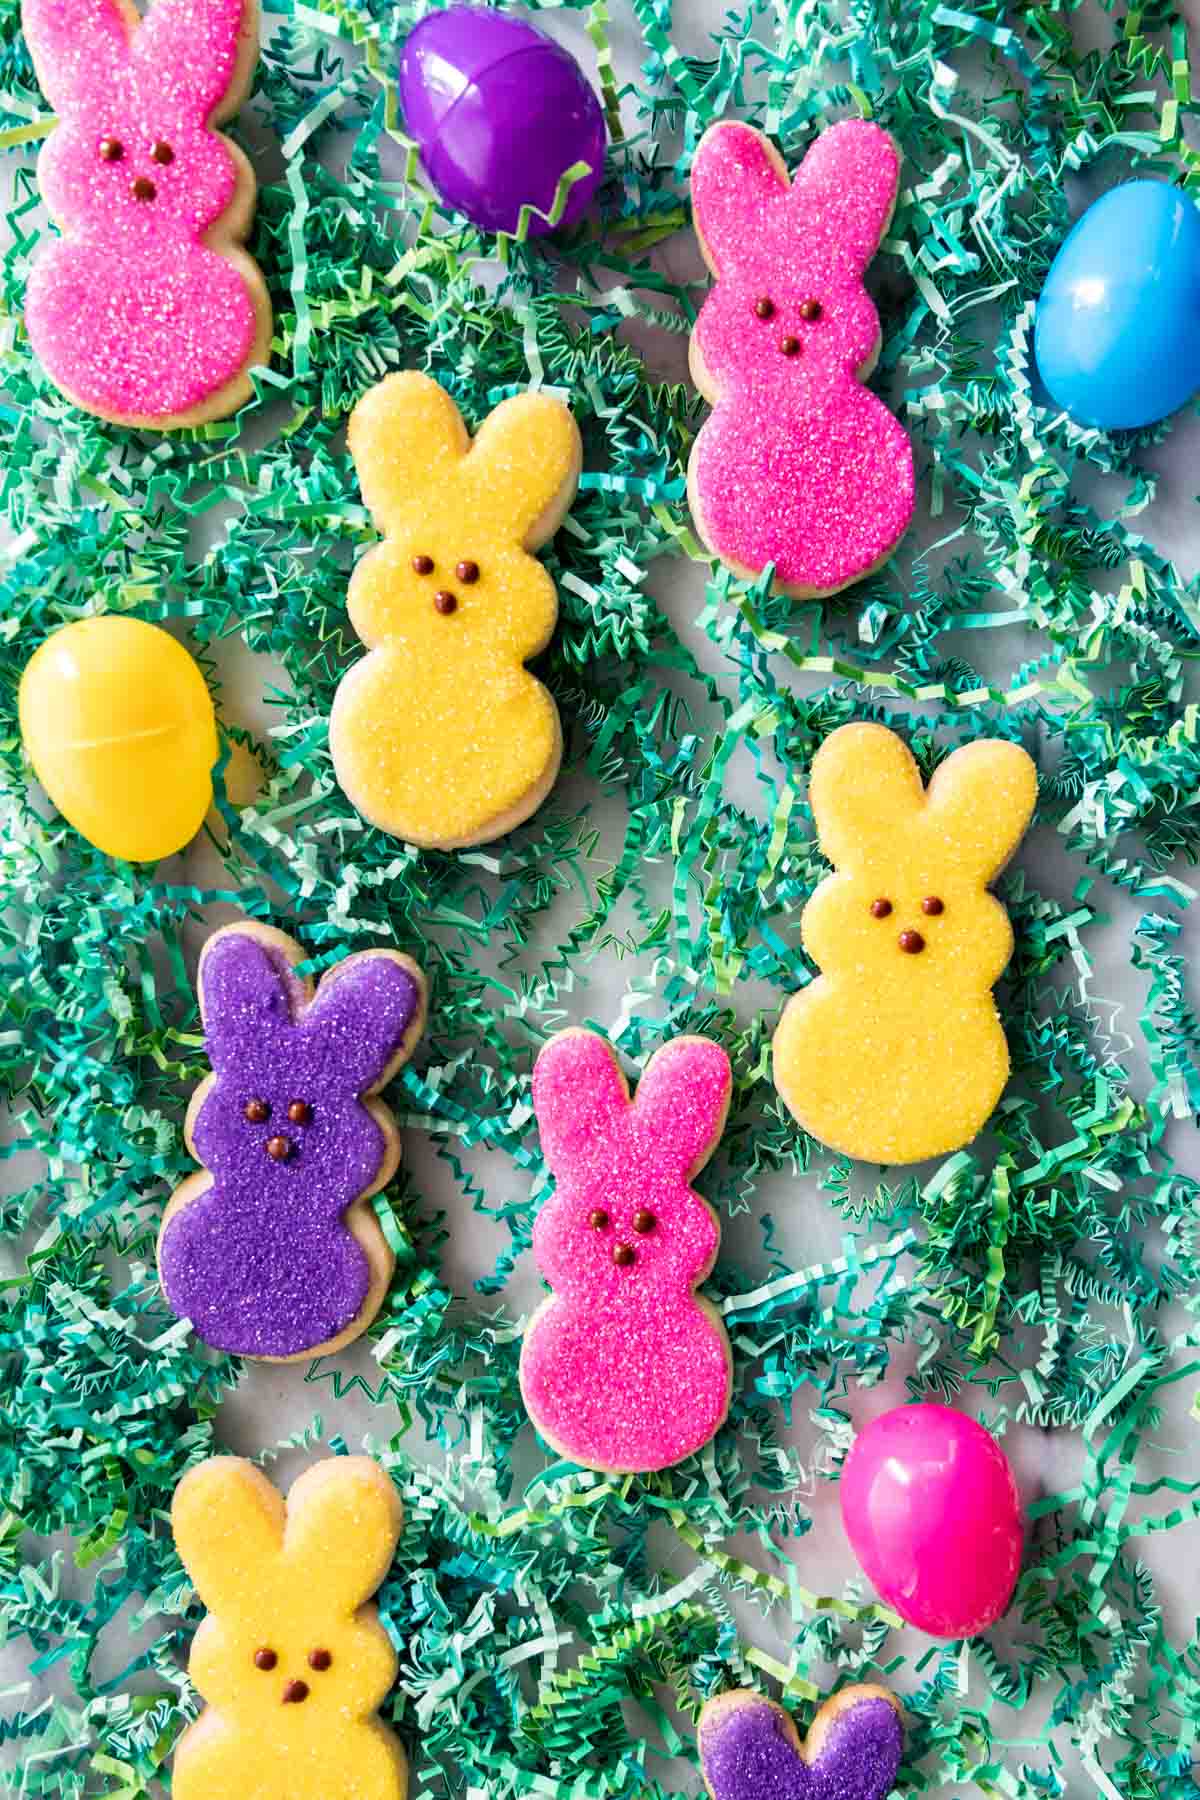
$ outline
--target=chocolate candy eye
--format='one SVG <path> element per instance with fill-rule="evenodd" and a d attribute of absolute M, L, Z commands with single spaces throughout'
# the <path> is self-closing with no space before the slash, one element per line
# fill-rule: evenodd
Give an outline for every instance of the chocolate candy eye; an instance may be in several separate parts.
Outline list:
<path fill-rule="evenodd" d="M 151 153 L 153 160 L 158 164 L 165 166 L 171 164 L 174 160 L 174 153 L 172 148 L 167 142 L 160 140 L 155 143 Z"/>
<path fill-rule="evenodd" d="M 477 563 L 470 559 L 464 559 L 457 563 L 455 571 L 458 580 L 469 585 L 475 583 L 479 578 L 480 571 Z"/>
<path fill-rule="evenodd" d="M 254 1654 L 253 1660 L 257 1669 L 268 1672 L 276 1667 L 278 1659 L 276 1652 L 268 1647 L 260 1647 Z"/>
<path fill-rule="evenodd" d="M 656 1217 L 652 1212 L 646 1209 L 639 1209 L 635 1214 L 632 1221 L 634 1231 L 643 1235 L 653 1231 L 657 1222 Z"/>
<path fill-rule="evenodd" d="M 246 1103 L 244 1109 L 244 1116 L 249 1122 L 256 1123 L 266 1122 L 270 1115 L 270 1108 L 268 1103 L 260 1098 L 251 1098 Z"/>
<path fill-rule="evenodd" d="M 412 570 L 419 575 L 424 576 L 433 572 L 435 564 L 432 558 L 425 554 L 415 554 L 411 561 Z"/>
<path fill-rule="evenodd" d="M 324 1672 L 331 1666 L 332 1658 L 331 1654 L 327 1649 L 319 1648 L 309 1652 L 307 1660 L 310 1667 L 319 1672 Z"/>
<path fill-rule="evenodd" d="M 881 897 L 873 901 L 869 909 L 872 917 L 879 919 L 883 919 L 889 916 L 893 910 L 891 902 L 886 898 Z"/>
<path fill-rule="evenodd" d="M 774 316 L 775 308 L 773 301 L 765 296 L 758 299 L 755 304 L 754 310 L 757 317 L 762 320 L 768 320 Z"/>
<path fill-rule="evenodd" d="M 102 160 L 109 162 L 118 162 L 124 157 L 124 147 L 120 140 L 114 137 L 106 136 L 99 141 L 99 154 Z"/>
<path fill-rule="evenodd" d="M 594 1209 L 589 1216 L 589 1223 L 595 1230 L 604 1230 L 610 1222 L 608 1212 L 602 1209 Z"/>
<path fill-rule="evenodd" d="M 922 900 L 921 907 L 922 912 L 929 916 L 937 916 L 942 914 L 944 910 L 944 903 L 938 896 L 927 896 Z"/>
<path fill-rule="evenodd" d="M 800 305 L 799 309 L 800 317 L 809 322 L 814 322 L 822 316 L 822 305 L 817 299 L 805 299 Z"/>
<path fill-rule="evenodd" d="M 311 1121 L 312 1113 L 312 1108 L 305 1100 L 293 1100 L 288 1107 L 288 1119 L 295 1124 L 306 1124 Z"/>

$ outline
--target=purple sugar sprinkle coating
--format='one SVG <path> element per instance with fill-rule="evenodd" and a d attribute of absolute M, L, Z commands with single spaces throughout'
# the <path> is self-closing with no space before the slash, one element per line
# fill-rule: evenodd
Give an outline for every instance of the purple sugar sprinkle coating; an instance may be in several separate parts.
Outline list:
<path fill-rule="evenodd" d="M 344 1331 L 361 1308 L 371 1283 L 366 1255 L 343 1222 L 344 1211 L 378 1178 L 385 1151 L 384 1133 L 360 1099 L 396 1057 L 420 1004 L 419 987 L 408 970 L 387 956 L 353 958 L 326 976 L 312 1005 L 302 1006 L 303 988 L 284 959 L 252 934 L 230 933 L 215 940 L 200 964 L 207 1046 L 216 1079 L 194 1123 L 193 1146 L 214 1182 L 167 1223 L 160 1250 L 161 1277 L 169 1303 L 209 1345 L 233 1353 L 262 1356 L 298 1355 Z M 273 1160 L 265 1145 L 277 1135 L 289 1141 L 286 1160 Z M 250 1099 L 265 1101 L 270 1117 L 259 1123 L 246 1119 Z M 288 1106 L 299 1099 L 311 1109 L 307 1123 L 289 1120 Z"/>
<path fill-rule="evenodd" d="M 897 1709 L 887 1700 L 873 1697 L 851 1704 L 835 1718 L 825 1735 L 820 1754 L 809 1764 L 797 1753 L 778 1710 L 765 1700 L 730 1709 L 701 1731 L 700 1749 L 705 1778 L 717 1800 L 884 1800 L 894 1785 L 902 1754 L 902 1731 Z"/>

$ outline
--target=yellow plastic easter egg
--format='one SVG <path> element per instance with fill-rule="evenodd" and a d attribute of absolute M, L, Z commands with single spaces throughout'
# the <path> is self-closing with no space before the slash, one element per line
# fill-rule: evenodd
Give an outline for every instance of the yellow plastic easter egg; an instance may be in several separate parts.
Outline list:
<path fill-rule="evenodd" d="M 212 799 L 211 771 L 219 755 L 214 710 L 203 676 L 193 657 L 167 631 L 131 617 L 108 615 L 79 620 L 57 631 L 37 650 L 24 671 L 18 696 L 22 739 L 36 775 L 60 813 L 91 843 L 111 857 L 151 862 L 179 850 L 197 833 Z"/>

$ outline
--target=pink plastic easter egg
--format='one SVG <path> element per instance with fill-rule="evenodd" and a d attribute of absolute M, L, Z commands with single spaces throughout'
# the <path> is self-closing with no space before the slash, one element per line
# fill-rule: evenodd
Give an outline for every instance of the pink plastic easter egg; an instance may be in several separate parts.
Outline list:
<path fill-rule="evenodd" d="M 857 1437 L 844 1466 L 839 1487 L 843 1520 L 852 1550 L 882 1599 L 907 1621 L 935 1637 L 966 1638 L 985 1629 L 1003 1614 L 1011 1597 L 1021 1561 L 1024 1528 L 1020 1499 L 1010 1463 L 990 1433 L 966 1414 L 936 1403 L 900 1406 L 874 1419 Z"/>

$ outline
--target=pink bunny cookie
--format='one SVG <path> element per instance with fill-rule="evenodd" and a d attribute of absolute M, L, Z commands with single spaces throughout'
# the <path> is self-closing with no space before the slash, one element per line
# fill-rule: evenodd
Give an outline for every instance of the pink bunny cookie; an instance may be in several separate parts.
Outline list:
<path fill-rule="evenodd" d="M 236 111 L 248 90 L 258 48 L 258 0 L 155 0 L 143 20 L 130 0 L 23 0 L 23 25 L 40 84 L 59 119 L 38 160 L 42 197 L 64 235 L 47 243 L 36 258 L 27 288 L 25 322 L 34 349 L 57 388 L 82 409 L 120 424 L 169 430 L 227 415 L 251 396 L 249 368 L 268 359 L 273 319 L 260 269 L 242 247 L 253 217 L 256 182 L 246 157 L 213 127 Z"/>
<path fill-rule="evenodd" d="M 862 383 L 876 363 L 881 341 L 878 317 L 861 279 L 891 219 L 898 187 L 899 156 L 891 137 L 868 121 L 849 119 L 821 133 L 790 184 L 782 158 L 762 135 L 741 123 L 720 123 L 707 130 L 696 151 L 691 180 L 695 225 L 703 254 L 717 280 L 699 315 L 689 351 L 693 379 L 715 409 L 696 438 L 689 464 L 689 498 L 697 528 L 710 549 L 740 576 L 752 579 L 773 562 L 777 588 L 800 599 L 830 596 L 885 563 L 908 526 L 915 502 L 911 444 L 896 418 Z"/>
<path fill-rule="evenodd" d="M 718 1219 L 688 1183 L 710 1157 L 723 1129 L 731 1095 L 731 1070 L 723 1049 L 706 1039 L 687 1035 L 665 1045 L 650 1059 L 633 1102 L 611 1047 L 593 1032 L 571 1028 L 548 1041 L 533 1071 L 533 1101 L 546 1158 L 556 1177 L 556 1191 L 538 1215 L 532 1239 L 538 1263 L 554 1291 L 529 1321 L 519 1375 L 528 1412 L 540 1433 L 559 1453 L 589 1468 L 621 1473 L 664 1469 L 699 1449 L 713 1437 L 727 1415 L 731 1389 L 731 1350 L 716 1309 L 694 1292 L 713 1267 L 721 1240 Z"/>

